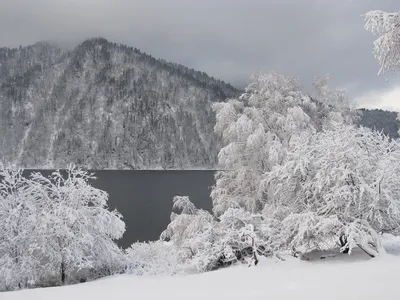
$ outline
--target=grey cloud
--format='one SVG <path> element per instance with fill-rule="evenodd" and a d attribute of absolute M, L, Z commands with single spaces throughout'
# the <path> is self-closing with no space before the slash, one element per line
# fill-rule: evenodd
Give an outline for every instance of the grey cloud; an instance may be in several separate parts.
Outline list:
<path fill-rule="evenodd" d="M 378 66 L 372 55 L 372 45 L 373 37 L 363 29 L 364 22 L 361 14 L 373 9 L 396 11 L 400 8 L 396 0 L 343 0 L 337 1 L 321 0 L 170 0 L 59 0 L 0 0 L 0 46 L 14 46 L 30 44 L 40 40 L 52 40 L 64 43 L 75 43 L 90 36 L 102 36 L 110 40 L 134 46 L 157 57 L 178 62 L 203 71 L 242 87 L 254 71 L 272 70 L 300 77 L 307 87 L 314 76 L 331 72 L 333 84 L 348 88 L 351 96 L 356 97 L 372 90 L 384 89 L 387 84 L 384 77 L 377 77 Z"/>

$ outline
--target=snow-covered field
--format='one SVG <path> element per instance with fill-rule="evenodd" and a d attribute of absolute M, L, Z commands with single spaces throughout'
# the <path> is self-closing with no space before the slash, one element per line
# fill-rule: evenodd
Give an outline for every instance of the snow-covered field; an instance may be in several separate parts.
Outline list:
<path fill-rule="evenodd" d="M 242 300 L 253 299 L 308 299 L 342 299 L 381 300 L 400 299 L 399 271 L 400 267 L 400 239 L 386 241 L 385 246 L 388 251 L 387 255 L 375 259 L 371 259 L 363 253 L 357 251 L 351 256 L 344 254 L 335 254 L 322 260 L 318 254 L 308 261 L 302 261 L 292 258 L 285 262 L 269 259 L 263 259 L 257 267 L 249 267 L 242 265 L 203 274 L 168 277 L 141 277 L 130 275 L 122 275 L 78 285 L 52 288 L 28 290 L 0 294 L 0 300 L 71 300 L 150 299 L 175 300 L 182 299 L 189 300 L 200 299 L 238 299 Z"/>

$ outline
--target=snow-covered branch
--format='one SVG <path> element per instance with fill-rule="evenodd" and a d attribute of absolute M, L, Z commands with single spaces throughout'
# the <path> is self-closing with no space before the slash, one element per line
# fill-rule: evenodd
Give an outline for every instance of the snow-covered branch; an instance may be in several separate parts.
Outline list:
<path fill-rule="evenodd" d="M 379 74 L 386 72 L 398 72 L 400 69 L 400 13 L 389 13 L 377 10 L 369 12 L 365 15 L 365 22 L 366 20 L 365 29 L 378 36 L 378 37 L 374 42 L 374 54 L 380 65 Z"/>

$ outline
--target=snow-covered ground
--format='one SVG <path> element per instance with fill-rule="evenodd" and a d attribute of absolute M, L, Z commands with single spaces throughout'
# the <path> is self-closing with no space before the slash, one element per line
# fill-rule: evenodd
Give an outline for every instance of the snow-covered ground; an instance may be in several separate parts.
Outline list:
<path fill-rule="evenodd" d="M 371 259 L 363 253 L 357 251 L 351 256 L 344 254 L 329 255 L 324 259 L 320 259 L 320 255 L 315 255 L 308 261 L 300 261 L 296 259 L 290 259 L 285 262 L 269 259 L 263 259 L 257 267 L 249 267 L 242 265 L 203 274 L 168 277 L 139 277 L 131 275 L 125 275 L 117 276 L 79 285 L 4 293 L 0 294 L 0 300 L 71 300 L 150 299 L 174 300 L 217 299 L 238 299 L 242 300 L 253 299 L 308 299 L 317 299 L 321 300 L 336 299 L 366 300 L 371 299 L 395 300 L 400 299 L 399 271 L 400 267 L 400 239 L 386 241 L 385 246 L 389 253 L 381 258 Z"/>

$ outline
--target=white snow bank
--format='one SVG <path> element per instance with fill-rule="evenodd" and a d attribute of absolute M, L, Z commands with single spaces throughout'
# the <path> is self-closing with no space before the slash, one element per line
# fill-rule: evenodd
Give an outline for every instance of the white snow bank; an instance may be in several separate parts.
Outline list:
<path fill-rule="evenodd" d="M 360 299 L 364 300 L 373 299 L 400 299 L 399 271 L 400 267 L 400 257 L 392 255 L 374 259 L 370 259 L 361 252 L 354 255 L 339 254 L 335 257 L 305 261 L 293 259 L 284 262 L 267 259 L 261 260 L 259 266 L 255 267 L 239 266 L 202 274 L 170 277 L 138 277 L 130 275 L 122 275 L 78 285 L 52 288 L 28 290 L 0 294 L 0 300 L 48 300 L 71 300 L 150 299 L 174 300 L 183 299 L 188 300 L 203 299 L 238 299 L 242 300 L 253 299 L 308 299 L 342 299 Z"/>

